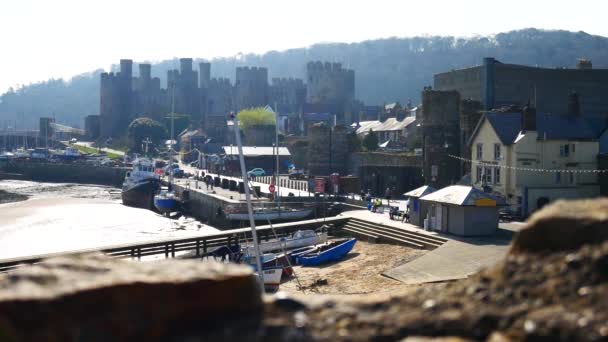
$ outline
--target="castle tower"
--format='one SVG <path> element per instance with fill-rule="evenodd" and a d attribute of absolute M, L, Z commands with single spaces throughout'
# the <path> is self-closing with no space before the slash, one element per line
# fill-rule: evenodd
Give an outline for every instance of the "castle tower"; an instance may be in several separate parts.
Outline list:
<path fill-rule="evenodd" d="M 306 86 L 302 79 L 286 78 L 272 78 L 272 84 L 269 88 L 269 101 L 272 107 L 276 103 L 278 108 L 275 108 L 280 114 L 285 115 L 299 112 L 306 99 Z"/>
<path fill-rule="evenodd" d="M 206 90 L 206 108 L 207 112 L 204 118 L 201 122 L 203 127 L 208 135 L 210 137 L 217 142 L 224 142 L 228 141 L 227 132 L 227 122 L 228 114 L 233 108 L 233 87 L 228 78 L 214 78 L 209 80 L 209 86 Z"/>
<path fill-rule="evenodd" d="M 264 106 L 269 104 L 268 75 L 267 69 L 262 67 L 238 67 L 236 70 L 235 97 L 235 103 L 237 111 L 248 108 Z"/>
<path fill-rule="evenodd" d="M 307 65 L 307 102 L 311 103 L 334 104 L 344 104 L 354 99 L 355 86 L 354 83 L 354 71 L 349 69 L 343 69 L 341 63 L 318 62 L 309 62 Z"/>
<path fill-rule="evenodd" d="M 200 63 L 199 64 L 199 85 L 201 89 L 210 87 L 209 86 L 210 78 L 210 72 L 211 64 L 207 62 L 202 62 Z"/>
<path fill-rule="evenodd" d="M 167 92 L 169 104 L 170 106 L 172 101 L 171 97 L 175 95 L 175 110 L 177 113 L 189 115 L 194 123 L 200 120 L 200 103 L 198 87 L 198 73 L 192 69 L 193 60 L 190 58 L 180 58 L 180 69 L 169 70 L 167 76 Z"/>
<path fill-rule="evenodd" d="M 160 83 L 160 78 L 151 78 L 151 65 L 146 63 L 141 63 L 139 66 L 139 77 L 134 80 L 135 114 L 139 117 L 149 117 L 155 120 L 160 121 L 163 116 L 167 114 L 168 110 L 164 103 L 164 99 L 161 94 Z"/>
<path fill-rule="evenodd" d="M 129 123 L 135 118 L 134 107 L 132 68 L 132 60 L 126 59 L 120 59 L 120 72 L 116 74 L 112 73 L 102 73 L 100 77 L 100 133 L 102 137 L 113 137 L 124 136 Z"/>
<path fill-rule="evenodd" d="M 422 128 L 423 150 L 423 173 L 426 184 L 438 188 L 454 184 L 461 178 L 459 160 L 450 156 L 458 156 L 460 152 L 459 117 L 460 96 L 457 91 L 436 91 L 427 89 L 422 92 Z"/>

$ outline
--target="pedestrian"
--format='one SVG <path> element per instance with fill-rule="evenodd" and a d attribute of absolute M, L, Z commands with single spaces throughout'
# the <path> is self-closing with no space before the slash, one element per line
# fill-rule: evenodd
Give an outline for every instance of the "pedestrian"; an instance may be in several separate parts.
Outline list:
<path fill-rule="evenodd" d="M 360 199 L 361 201 L 365 201 L 366 195 L 364 190 L 362 188 L 360 191 Z"/>
<path fill-rule="evenodd" d="M 373 203 L 372 208 L 372 212 L 377 212 L 379 207 L 382 205 L 382 201 L 381 198 L 376 198 L 374 202 Z"/>
<path fill-rule="evenodd" d="M 410 209 L 408 204 L 405 214 L 404 212 L 403 221 L 401 222 L 404 222 L 409 223 L 410 217 Z"/>
<path fill-rule="evenodd" d="M 387 200 L 387 204 L 390 208 L 391 191 L 390 187 L 387 187 L 385 191 L 385 197 Z"/>
<path fill-rule="evenodd" d="M 371 203 L 372 200 L 371 189 L 368 189 L 368 190 L 365 196 L 365 201 L 369 203 Z"/>

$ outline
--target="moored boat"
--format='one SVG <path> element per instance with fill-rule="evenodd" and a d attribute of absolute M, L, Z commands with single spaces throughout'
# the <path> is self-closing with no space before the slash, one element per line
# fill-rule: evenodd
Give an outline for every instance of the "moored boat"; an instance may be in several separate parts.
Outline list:
<path fill-rule="evenodd" d="M 297 263 L 306 266 L 317 266 L 326 263 L 343 259 L 353 248 L 356 242 L 355 237 L 350 239 L 345 239 L 333 241 L 319 246 L 314 250 L 310 252 L 297 257 Z"/>
<path fill-rule="evenodd" d="M 290 237 L 285 237 L 268 241 L 259 244 L 259 248 L 262 253 L 266 252 L 288 250 L 309 246 L 325 242 L 327 239 L 327 231 L 317 233 L 313 230 L 298 230 Z M 255 255 L 255 250 L 253 246 L 249 245 L 244 247 L 244 254 Z"/>
<path fill-rule="evenodd" d="M 137 158 L 133 163 L 133 169 L 126 174 L 121 193 L 122 200 L 124 205 L 147 209 L 153 209 L 154 207 L 153 201 L 154 195 L 160 188 L 160 178 L 154 173 L 152 161 L 147 158 Z"/>
<path fill-rule="evenodd" d="M 279 209 L 275 208 L 255 208 L 253 212 L 254 221 L 273 221 L 282 220 L 286 221 L 303 219 L 311 215 L 314 209 L 310 208 L 302 208 L 298 209 L 292 208 L 283 208 Z M 248 213 L 244 212 L 229 212 L 225 214 L 229 220 L 240 221 L 248 220 L 249 218 Z"/>
<path fill-rule="evenodd" d="M 154 203 L 154 207 L 161 213 L 166 214 L 177 211 L 180 209 L 181 204 L 174 192 L 166 190 L 161 190 L 160 193 L 156 194 L 153 201 Z"/>
<path fill-rule="evenodd" d="M 279 266 L 278 267 L 264 268 L 263 271 L 264 287 L 266 291 L 277 291 L 280 285 L 281 280 L 283 272 L 283 268 Z"/>

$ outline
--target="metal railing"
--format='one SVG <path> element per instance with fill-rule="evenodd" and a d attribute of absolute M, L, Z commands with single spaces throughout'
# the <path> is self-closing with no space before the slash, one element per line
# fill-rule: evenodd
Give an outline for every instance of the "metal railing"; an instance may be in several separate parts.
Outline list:
<path fill-rule="evenodd" d="M 7 272 L 24 265 L 35 264 L 52 257 L 99 252 L 117 258 L 124 258 L 139 259 L 149 256 L 162 255 L 166 258 L 174 258 L 178 252 L 192 252 L 192 257 L 200 257 L 218 247 L 251 241 L 251 230 L 247 228 L 242 228 L 196 237 L 173 239 L 169 239 L 149 242 L 118 245 L 58 253 L 31 256 L 0 260 L 0 272 Z M 332 225 L 332 229 L 340 229 L 349 219 L 345 217 L 332 217 L 330 218 L 275 224 L 273 226 L 277 237 L 282 237 L 300 229 L 315 229 L 325 224 Z M 258 227 L 258 239 L 262 241 L 275 238 L 272 228 L 268 225 Z"/>

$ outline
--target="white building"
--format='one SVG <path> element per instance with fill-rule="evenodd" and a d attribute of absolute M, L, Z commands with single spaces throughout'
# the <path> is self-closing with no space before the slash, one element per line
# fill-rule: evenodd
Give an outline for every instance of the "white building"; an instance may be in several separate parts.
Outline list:
<path fill-rule="evenodd" d="M 488 188 L 504 197 L 511 209 L 524 217 L 551 201 L 562 198 L 580 198 L 595 197 L 599 195 L 599 189 L 597 173 L 586 171 L 597 169 L 597 158 L 599 150 L 599 139 L 606 126 L 605 119 L 594 119 L 576 115 L 562 116 L 543 114 L 536 114 L 533 108 L 527 108 L 521 113 L 484 113 L 471 137 L 469 145 L 472 150 L 471 183 L 478 188 Z"/>

